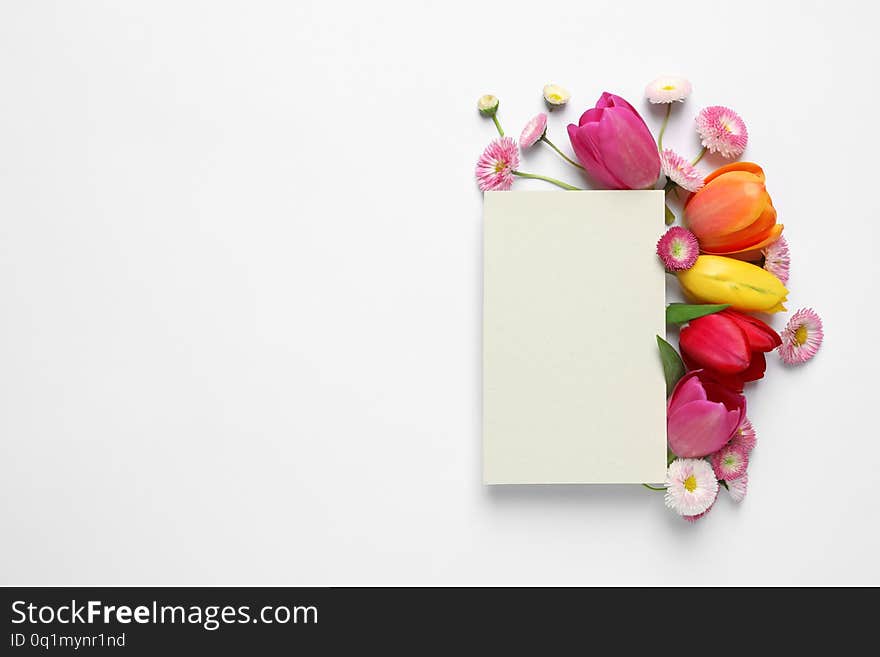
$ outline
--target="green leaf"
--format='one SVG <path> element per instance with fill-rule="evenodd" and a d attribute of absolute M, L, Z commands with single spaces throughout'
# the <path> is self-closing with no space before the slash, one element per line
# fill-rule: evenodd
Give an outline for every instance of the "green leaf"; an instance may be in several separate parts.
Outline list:
<path fill-rule="evenodd" d="M 677 457 L 667 446 L 667 466 L 669 466 Z"/>
<path fill-rule="evenodd" d="M 676 218 L 674 214 L 668 205 L 665 205 L 665 224 L 670 225 L 674 222 Z"/>
<path fill-rule="evenodd" d="M 679 324 L 687 322 L 697 318 L 712 314 L 728 308 L 730 304 L 696 304 L 672 303 L 667 306 L 666 311 L 666 322 L 669 324 Z"/>
<path fill-rule="evenodd" d="M 684 375 L 686 370 L 682 360 L 675 348 L 658 335 L 657 340 L 666 381 L 667 395 L 668 398 L 677 383 Z"/>

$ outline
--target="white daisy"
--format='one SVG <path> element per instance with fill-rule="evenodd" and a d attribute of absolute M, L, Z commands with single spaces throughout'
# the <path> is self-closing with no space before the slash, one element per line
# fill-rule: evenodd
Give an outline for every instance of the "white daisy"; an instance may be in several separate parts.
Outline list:
<path fill-rule="evenodd" d="M 570 99 L 571 95 L 567 89 L 557 84 L 550 83 L 544 86 L 543 91 L 543 97 L 548 106 L 552 110 L 564 106 Z"/>
<path fill-rule="evenodd" d="M 690 94 L 692 90 L 692 85 L 688 80 L 682 77 L 674 76 L 662 76 L 657 78 L 647 85 L 645 92 L 647 99 L 652 103 L 657 104 L 664 103 L 683 102 Z"/>
<path fill-rule="evenodd" d="M 744 498 L 746 496 L 748 484 L 748 475 L 747 473 L 740 477 L 726 481 L 727 486 L 731 497 L 735 502 L 741 502 Z"/>
<path fill-rule="evenodd" d="M 712 466 L 704 459 L 683 458 L 674 460 L 669 466 L 667 471 L 665 501 L 666 506 L 685 516 L 694 516 L 702 513 L 708 509 L 716 499 L 718 488 L 718 484 Z"/>

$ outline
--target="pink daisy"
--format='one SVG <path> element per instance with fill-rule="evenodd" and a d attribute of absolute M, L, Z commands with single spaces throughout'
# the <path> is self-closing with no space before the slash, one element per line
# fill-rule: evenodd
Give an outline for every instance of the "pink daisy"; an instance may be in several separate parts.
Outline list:
<path fill-rule="evenodd" d="M 511 188 L 514 177 L 513 171 L 519 166 L 519 154 L 516 142 L 510 137 L 502 137 L 492 141 L 486 148 L 480 157 L 476 166 L 475 174 L 481 191 L 505 191 Z"/>
<path fill-rule="evenodd" d="M 682 77 L 674 76 L 662 76 L 657 78 L 647 85 L 645 92 L 647 98 L 652 104 L 682 102 L 690 95 L 692 88 L 691 82 Z"/>
<path fill-rule="evenodd" d="M 790 258 L 789 249 L 785 237 L 779 237 L 779 239 L 766 247 L 761 251 L 765 258 L 763 268 L 774 275 L 786 286 L 789 280 Z"/>
<path fill-rule="evenodd" d="M 782 344 L 779 348 L 779 354 L 783 361 L 789 364 L 803 363 L 813 357 L 817 352 L 822 343 L 824 335 L 822 321 L 816 312 L 810 308 L 803 308 L 794 313 L 780 335 L 782 339 Z"/>
<path fill-rule="evenodd" d="M 726 480 L 727 487 L 731 497 L 736 502 L 741 502 L 746 496 L 748 485 L 748 473 L 742 475 L 742 477 Z"/>
<path fill-rule="evenodd" d="M 673 226 L 659 240 L 657 244 L 657 253 L 668 271 L 681 271 L 689 269 L 694 265 L 699 254 L 699 244 L 695 235 L 690 231 L 680 226 Z"/>
<path fill-rule="evenodd" d="M 714 500 L 710 506 L 707 509 L 701 513 L 695 515 L 687 516 L 683 516 L 683 519 L 690 523 L 694 523 L 708 514 L 714 507 L 715 501 Z"/>
<path fill-rule="evenodd" d="M 691 163 L 680 155 L 669 149 L 664 149 L 660 157 L 662 170 L 663 174 L 670 180 L 689 192 L 695 192 L 704 186 L 704 178 Z"/>
<path fill-rule="evenodd" d="M 751 452 L 756 445 L 756 433 L 749 419 L 745 418 L 743 422 L 734 434 L 734 438 L 730 441 L 730 445 L 739 447 L 743 449 L 747 452 Z"/>
<path fill-rule="evenodd" d="M 744 449 L 736 445 L 729 444 L 711 455 L 712 467 L 717 478 L 725 480 L 738 478 L 744 475 L 748 466 L 748 452 Z"/>
<path fill-rule="evenodd" d="M 680 458 L 673 461 L 669 466 L 667 471 L 665 501 L 666 506 L 685 516 L 693 516 L 704 513 L 714 502 L 717 496 L 718 484 L 710 464 L 705 459 Z"/>
<path fill-rule="evenodd" d="M 727 158 L 737 157 L 742 154 L 746 147 L 748 139 L 748 134 L 745 124 L 736 112 L 723 106 L 711 106 L 702 109 L 696 117 L 697 131 L 701 137 L 702 145 L 712 153 L 718 153 Z"/>
<path fill-rule="evenodd" d="M 535 144 L 545 133 L 547 124 L 547 114 L 542 112 L 537 115 L 528 122 L 521 133 L 519 141 L 520 148 L 528 148 Z"/>

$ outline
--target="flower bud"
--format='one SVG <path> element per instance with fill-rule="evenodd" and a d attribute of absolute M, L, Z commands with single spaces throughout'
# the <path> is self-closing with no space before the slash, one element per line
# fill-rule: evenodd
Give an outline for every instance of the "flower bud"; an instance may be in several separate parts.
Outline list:
<path fill-rule="evenodd" d="M 480 114 L 487 117 L 491 117 L 495 115 L 499 106 L 499 100 L 496 96 L 489 94 L 479 97 L 477 106 Z"/>

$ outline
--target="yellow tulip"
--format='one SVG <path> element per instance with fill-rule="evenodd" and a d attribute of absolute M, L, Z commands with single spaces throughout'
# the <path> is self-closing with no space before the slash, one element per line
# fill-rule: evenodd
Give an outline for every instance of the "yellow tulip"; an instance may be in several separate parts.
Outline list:
<path fill-rule="evenodd" d="M 787 299 L 787 290 L 777 277 L 760 267 L 743 261 L 723 256 L 709 255 L 700 255 L 692 268 L 677 273 L 678 280 L 686 295 L 690 300 L 701 303 L 728 304 L 739 311 L 773 313 L 785 310 L 783 304 Z"/>

